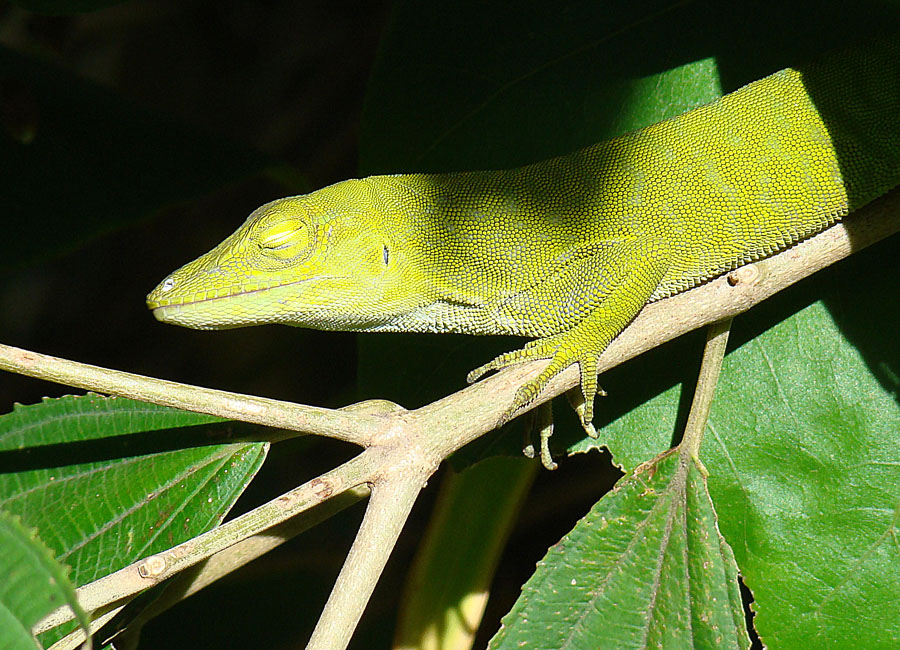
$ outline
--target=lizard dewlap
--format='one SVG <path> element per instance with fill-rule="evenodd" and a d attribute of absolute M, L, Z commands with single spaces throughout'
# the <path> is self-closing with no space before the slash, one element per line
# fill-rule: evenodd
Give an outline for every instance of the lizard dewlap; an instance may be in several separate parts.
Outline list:
<path fill-rule="evenodd" d="M 683 115 L 561 157 L 512 170 L 383 176 L 341 182 L 310 194 L 273 201 L 256 210 L 238 230 L 210 252 L 171 274 L 147 298 L 159 320 L 196 328 L 223 328 L 266 323 L 282 323 L 319 329 L 525 335 L 536 338 L 523 349 L 507 353 L 474 371 L 469 378 L 528 359 L 551 359 L 544 372 L 518 390 L 515 408 L 530 403 L 554 375 L 576 362 L 580 367 L 584 425 L 589 428 L 597 385 L 597 357 L 648 302 L 681 292 L 745 263 L 768 256 L 820 231 L 900 183 L 900 37 L 868 49 L 846 53 L 814 65 L 783 70 Z"/>

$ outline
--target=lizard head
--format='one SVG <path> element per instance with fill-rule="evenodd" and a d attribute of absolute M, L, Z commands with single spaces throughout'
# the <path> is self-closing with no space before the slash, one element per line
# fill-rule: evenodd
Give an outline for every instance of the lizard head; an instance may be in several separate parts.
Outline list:
<path fill-rule="evenodd" d="M 419 275 L 399 246 L 380 196 L 366 180 L 348 180 L 306 195 L 275 200 L 256 209 L 239 229 L 208 253 L 168 275 L 147 297 L 147 304 L 159 321 L 200 329 L 218 329 L 277 322 L 320 329 L 370 329 L 416 306 L 408 304 Z"/>

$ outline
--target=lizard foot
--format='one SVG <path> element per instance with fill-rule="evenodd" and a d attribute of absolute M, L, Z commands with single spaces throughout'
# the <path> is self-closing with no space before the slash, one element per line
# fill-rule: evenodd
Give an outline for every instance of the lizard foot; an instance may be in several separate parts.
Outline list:
<path fill-rule="evenodd" d="M 491 361 L 470 372 L 467 379 L 471 384 L 489 371 L 497 370 L 517 364 L 540 359 L 550 359 L 550 362 L 537 377 L 523 384 L 517 391 L 513 403 L 504 415 L 503 422 L 510 420 L 515 412 L 533 402 L 547 386 L 552 378 L 573 364 L 578 363 L 581 377 L 581 400 L 572 402 L 586 432 L 593 437 L 597 435 L 592 423 L 594 398 L 597 393 L 604 394 L 597 386 L 597 353 L 578 344 L 573 338 L 572 330 L 529 342 L 524 348 L 502 354 Z"/>

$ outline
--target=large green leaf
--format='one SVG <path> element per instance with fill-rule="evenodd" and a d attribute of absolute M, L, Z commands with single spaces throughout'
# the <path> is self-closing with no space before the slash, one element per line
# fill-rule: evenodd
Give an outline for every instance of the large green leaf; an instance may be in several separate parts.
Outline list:
<path fill-rule="evenodd" d="M 20 406 L 0 419 L 0 507 L 19 516 L 36 529 L 60 559 L 73 567 L 73 581 L 79 586 L 126 565 L 133 560 L 166 549 L 218 524 L 258 469 L 268 448 L 266 443 L 208 444 L 215 439 L 215 429 L 232 426 L 206 416 L 119 398 L 89 395 L 46 400 L 38 405 Z"/>
<path fill-rule="evenodd" d="M 164 550 L 217 526 L 263 463 L 268 447 L 266 443 L 211 444 L 226 439 L 233 425 L 211 417 L 124 399 L 91 395 L 46 400 L 40 404 L 19 407 L 0 418 L 0 507 L 19 516 L 37 530 L 59 560 L 70 566 L 74 583 L 81 586 L 141 558 Z"/>
<path fill-rule="evenodd" d="M 363 117 L 360 170 L 371 173 L 508 167 L 564 153 L 681 112 L 715 97 L 719 86 L 706 75 L 693 72 L 703 62 L 718 74 L 725 92 L 843 42 L 896 26 L 900 8 L 875 1 L 850 6 L 834 6 L 808 1 L 778 4 L 775 0 L 741 6 L 657 0 L 630 2 L 575 0 L 559 3 L 525 0 L 504 3 L 416 1 L 401 0 L 396 6 L 373 74 Z M 658 82 L 657 75 L 685 69 L 679 83 Z"/>
<path fill-rule="evenodd" d="M 735 548 L 745 581 L 754 593 L 757 631 L 770 648 L 840 647 L 852 638 L 854 647 L 891 647 L 900 643 L 900 606 L 895 593 L 900 580 L 900 556 L 896 537 L 900 502 L 896 488 L 900 483 L 900 413 L 894 392 L 879 384 L 856 349 L 843 337 L 828 310 L 818 303 L 733 353 L 719 388 L 724 399 L 715 402 L 703 454 L 712 470 L 711 490 L 721 516 L 723 532 Z"/>

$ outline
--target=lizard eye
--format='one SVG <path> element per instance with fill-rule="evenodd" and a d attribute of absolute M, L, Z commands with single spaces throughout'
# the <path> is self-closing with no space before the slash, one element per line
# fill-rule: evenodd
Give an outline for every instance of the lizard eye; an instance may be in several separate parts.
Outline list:
<path fill-rule="evenodd" d="M 284 218 L 263 227 L 258 233 L 256 239 L 263 253 L 268 256 L 283 260 L 292 259 L 306 252 L 313 245 L 313 236 L 306 222 L 298 218 Z"/>

